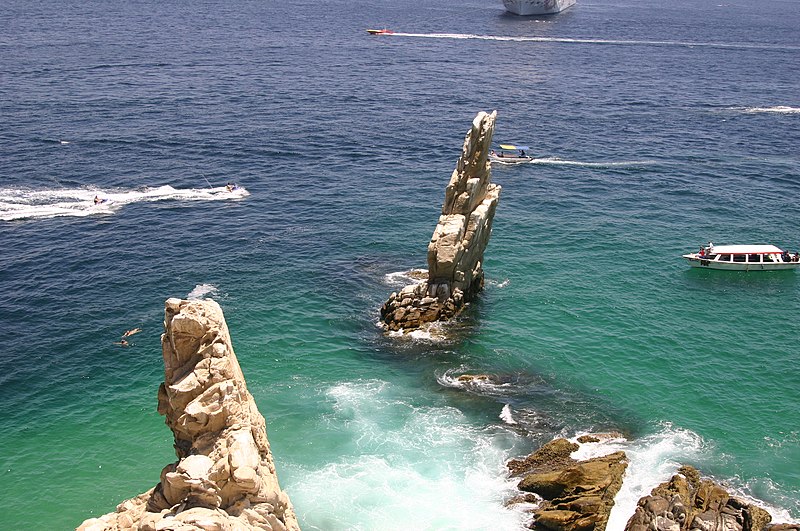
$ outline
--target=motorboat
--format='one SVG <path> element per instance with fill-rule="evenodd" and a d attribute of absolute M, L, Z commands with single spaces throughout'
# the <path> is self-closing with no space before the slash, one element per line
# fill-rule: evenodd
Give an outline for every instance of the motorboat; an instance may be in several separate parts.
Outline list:
<path fill-rule="evenodd" d="M 530 149 L 530 147 L 526 146 L 507 144 L 500 144 L 499 149 L 491 151 L 488 157 L 490 161 L 505 164 L 512 164 L 527 163 L 532 161 L 533 157 L 527 155 L 526 151 Z"/>
<path fill-rule="evenodd" d="M 383 28 L 385 29 L 367 29 L 366 31 L 371 35 L 390 35 L 394 33 L 394 31 L 387 29 Z"/>
<path fill-rule="evenodd" d="M 559 13 L 575 4 L 577 0 L 503 0 L 504 7 L 509 12 L 518 15 L 542 15 Z"/>
<path fill-rule="evenodd" d="M 710 241 L 707 246 L 702 246 L 698 252 L 682 255 L 692 267 L 723 270 L 750 271 L 761 271 L 797 269 L 800 265 L 800 254 L 789 252 L 773 245 L 715 245 Z"/>

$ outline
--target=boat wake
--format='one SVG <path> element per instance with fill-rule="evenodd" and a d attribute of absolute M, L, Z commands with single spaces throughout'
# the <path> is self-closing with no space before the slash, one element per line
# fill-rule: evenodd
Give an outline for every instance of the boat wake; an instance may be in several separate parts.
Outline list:
<path fill-rule="evenodd" d="M 760 114 L 764 113 L 777 114 L 800 114 L 800 107 L 780 106 L 774 106 L 772 107 L 734 107 L 729 110 L 738 111 L 747 114 Z"/>
<path fill-rule="evenodd" d="M 542 158 L 534 158 L 528 162 L 508 163 L 504 163 L 500 161 L 493 161 L 491 165 L 512 166 L 522 164 L 556 165 L 569 166 L 604 168 L 612 168 L 645 166 L 657 163 L 651 160 L 633 161 L 603 162 L 591 162 L 564 160 L 557 157 L 544 157 Z"/>
<path fill-rule="evenodd" d="M 641 40 L 591 39 L 548 37 L 527 37 L 448 33 L 408 33 L 397 32 L 386 35 L 396 37 L 472 40 L 550 43 L 631 46 L 658 46 L 720 48 L 724 49 L 789 50 L 800 50 L 800 46 L 753 43 L 725 43 L 709 42 Z"/>
<path fill-rule="evenodd" d="M 227 187 L 221 187 L 201 189 L 177 189 L 167 185 L 158 187 L 133 190 L 109 190 L 85 188 L 39 190 L 19 188 L 0 188 L 0 220 L 5 221 L 28 219 L 41 219 L 57 217 L 82 217 L 113 214 L 124 205 L 141 202 L 150 202 L 166 200 L 195 201 L 209 201 L 239 199 L 251 195 L 244 187 L 237 187 L 231 190 Z"/>

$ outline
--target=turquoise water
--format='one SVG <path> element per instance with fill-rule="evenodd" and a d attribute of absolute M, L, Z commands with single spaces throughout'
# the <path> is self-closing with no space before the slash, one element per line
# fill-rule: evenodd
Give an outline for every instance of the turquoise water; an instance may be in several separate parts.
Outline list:
<path fill-rule="evenodd" d="M 247 383 L 265 417 L 281 485 L 289 493 L 304 529 L 519 529 L 526 516 L 502 505 L 514 486 L 503 477 L 504 463 L 555 437 L 614 430 L 625 436 L 586 453 L 625 449 L 633 461 L 608 529 L 621 529 L 636 500 L 686 462 L 766 507 L 780 520 L 800 521 L 800 420 L 796 374 L 800 282 L 796 272 L 748 273 L 691 270 L 679 257 L 705 243 L 770 243 L 797 250 L 800 113 L 798 13 L 795 2 L 772 2 L 769 12 L 716 2 L 583 1 L 558 17 L 540 20 L 506 16 L 499 2 L 432 5 L 408 0 L 375 4 L 235 3 L 158 4 L 146 1 L 125 6 L 12 2 L 0 16 L 0 111 L 7 125 L 0 133 L 0 362 L 3 529 L 68 529 L 155 485 L 162 466 L 174 460 L 171 434 L 156 412 L 156 391 L 164 376 L 159 343 L 166 297 L 211 297 L 222 304 Z M 421 266 L 465 133 L 478 110 L 498 110 L 496 140 L 533 145 L 534 164 L 492 169 L 503 189 L 485 262 L 486 289 L 460 320 L 440 334 L 387 338 L 377 325 L 380 305 L 408 280 L 401 273 Z M 465 386 L 456 377 L 464 372 L 495 374 L 495 385 Z M 125 330 L 142 327 L 126 349 L 114 344 Z M 368 27 L 389 27 L 406 35 L 370 37 Z M 237 181 L 248 194 L 226 195 L 222 186 Z M 95 194 L 112 200 L 95 208 Z"/>

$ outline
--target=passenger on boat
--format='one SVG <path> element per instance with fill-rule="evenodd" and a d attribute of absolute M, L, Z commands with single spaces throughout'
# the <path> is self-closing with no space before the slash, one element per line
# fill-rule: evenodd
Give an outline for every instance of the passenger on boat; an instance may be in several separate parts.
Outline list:
<path fill-rule="evenodd" d="M 524 150 L 520 150 L 520 157 L 526 157 L 526 155 Z"/>
<path fill-rule="evenodd" d="M 698 257 L 703 258 L 705 257 L 706 249 L 703 247 L 701 247 L 698 253 Z"/>

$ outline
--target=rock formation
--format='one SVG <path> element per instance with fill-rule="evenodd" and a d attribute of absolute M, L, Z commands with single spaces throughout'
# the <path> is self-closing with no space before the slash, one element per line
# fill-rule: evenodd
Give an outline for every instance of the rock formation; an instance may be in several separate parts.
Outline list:
<path fill-rule="evenodd" d="M 627 462 L 624 452 L 617 452 L 604 456 L 581 461 L 574 460 L 571 455 L 580 446 L 565 439 L 555 439 L 525 458 L 511 460 L 506 464 L 512 477 L 523 477 L 517 487 L 524 493 L 508 502 L 535 504 L 530 529 L 553 531 L 605 531 L 615 497 L 622 485 Z M 685 465 L 668 481 L 653 489 L 650 495 L 639 500 L 637 508 L 626 524 L 625 531 L 800 531 L 800 526 L 793 524 L 770 524 L 771 516 L 766 510 L 730 495 L 724 488 L 708 479 L 701 479 L 696 469 Z M 605 438 L 622 437 L 618 432 L 580 437 L 579 442 L 597 442 Z"/>
<path fill-rule="evenodd" d="M 221 308 L 212 300 L 189 301 L 168 299 L 166 305 L 162 350 L 165 367 L 165 379 L 158 391 L 158 410 L 174 434 L 174 446 L 179 460 L 163 468 L 158 484 L 147 492 L 120 504 L 114 513 L 85 521 L 78 529 L 82 531 L 118 530 L 181 530 L 300 530 L 291 503 L 279 486 L 266 433 L 265 422 L 246 386 L 245 380 L 232 347 L 228 330 Z"/>
<path fill-rule="evenodd" d="M 399 293 L 393 293 L 381 309 L 381 318 L 390 331 L 418 329 L 426 323 L 448 319 L 456 315 L 483 287 L 484 275 L 482 267 L 483 254 L 491 234 L 491 227 L 501 188 L 491 182 L 491 167 L 487 157 L 490 152 L 496 112 L 489 114 L 482 111 L 478 114 L 465 138 L 461 156 L 447 186 L 441 215 L 428 246 L 428 275 L 426 281 L 404 287 Z"/>
<path fill-rule="evenodd" d="M 507 465 L 513 476 L 524 476 L 517 487 L 522 491 L 535 494 L 542 498 L 535 511 L 531 529 L 558 531 L 573 531 L 604 530 L 616 495 L 622 484 L 622 480 L 627 464 L 627 459 L 623 451 L 583 461 L 575 461 L 569 455 L 580 447 L 564 439 L 557 439 L 547 444 L 523 460 L 511 460 Z M 534 501 L 523 497 L 520 501 Z"/>
<path fill-rule="evenodd" d="M 684 466 L 669 481 L 658 486 L 648 495 L 639 501 L 635 514 L 631 517 L 626 526 L 626 531 L 756 531 L 786 529 L 793 528 L 784 526 L 770 526 L 771 515 L 765 510 L 729 495 L 724 488 L 707 479 L 701 479 L 699 473 L 692 467 Z"/>

